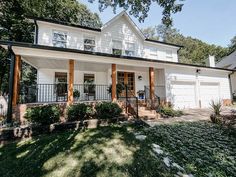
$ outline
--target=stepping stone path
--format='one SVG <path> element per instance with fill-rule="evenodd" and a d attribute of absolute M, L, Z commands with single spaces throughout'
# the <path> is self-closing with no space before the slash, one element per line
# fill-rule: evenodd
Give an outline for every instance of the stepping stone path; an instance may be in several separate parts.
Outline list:
<path fill-rule="evenodd" d="M 160 146 L 154 143 L 152 145 L 152 149 L 156 155 L 162 155 L 163 157 L 163 161 L 168 168 L 176 168 L 180 171 L 178 173 L 173 176 L 178 177 L 195 177 L 191 174 L 185 174 L 185 172 L 184 168 L 179 165 L 178 164 L 174 162 L 172 163 L 171 159 L 166 155 L 163 154 L 165 154 L 163 150 L 162 150 Z M 139 141 L 144 141 L 147 137 L 146 135 L 142 135 L 141 133 L 137 132 L 138 133 L 134 133 L 136 139 L 141 140 Z"/>

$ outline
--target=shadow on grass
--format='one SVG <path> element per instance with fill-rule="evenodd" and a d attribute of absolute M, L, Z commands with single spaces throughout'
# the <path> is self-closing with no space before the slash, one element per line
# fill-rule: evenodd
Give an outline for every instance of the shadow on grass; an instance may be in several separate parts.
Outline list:
<path fill-rule="evenodd" d="M 156 161 L 150 153 L 150 149 L 148 145 L 135 139 L 133 132 L 134 131 L 133 127 L 121 126 L 111 126 L 95 129 L 91 129 L 84 132 L 72 131 L 48 135 L 39 136 L 27 141 L 21 142 L 13 142 L 0 148 L 0 176 L 9 177 L 15 177 L 19 176 L 23 177 L 42 176 L 69 176 L 74 177 L 79 176 L 83 177 L 108 176 L 133 176 L 137 177 L 146 176 L 155 176 L 158 174 L 165 174 L 159 176 L 171 176 L 160 161 Z"/>

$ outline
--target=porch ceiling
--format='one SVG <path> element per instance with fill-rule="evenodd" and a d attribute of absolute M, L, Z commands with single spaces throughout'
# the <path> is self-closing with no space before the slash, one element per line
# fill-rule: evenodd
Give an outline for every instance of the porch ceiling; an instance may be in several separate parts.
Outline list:
<path fill-rule="evenodd" d="M 69 65 L 68 64 L 68 60 L 56 59 L 52 59 L 37 57 L 31 57 L 25 56 L 21 58 L 27 63 L 38 69 L 42 68 L 49 69 L 68 69 Z M 111 67 L 110 64 L 91 63 L 87 62 L 77 61 L 75 61 L 75 70 L 86 71 L 97 71 L 104 72 Z"/>

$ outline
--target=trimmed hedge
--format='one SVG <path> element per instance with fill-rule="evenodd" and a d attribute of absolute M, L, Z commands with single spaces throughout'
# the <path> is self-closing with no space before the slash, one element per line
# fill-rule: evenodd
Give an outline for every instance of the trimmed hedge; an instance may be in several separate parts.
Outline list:
<path fill-rule="evenodd" d="M 90 114 L 90 107 L 87 105 L 83 103 L 78 103 L 80 104 L 76 104 L 69 106 L 71 107 L 68 107 L 67 111 L 68 121 L 73 121 L 84 120 L 85 118 L 88 114 L 89 112 Z"/>
<path fill-rule="evenodd" d="M 106 119 L 110 119 L 118 116 L 121 114 L 122 110 L 117 103 L 109 102 L 101 102 L 103 103 L 99 103 L 95 106 L 96 112 L 96 114 L 98 118 Z"/>
<path fill-rule="evenodd" d="M 55 105 L 43 105 L 45 106 L 40 106 L 31 108 L 27 108 L 25 116 L 25 118 L 33 123 L 39 124 L 42 125 L 48 125 L 54 123 L 59 122 L 60 116 L 60 111 L 59 106 Z"/>

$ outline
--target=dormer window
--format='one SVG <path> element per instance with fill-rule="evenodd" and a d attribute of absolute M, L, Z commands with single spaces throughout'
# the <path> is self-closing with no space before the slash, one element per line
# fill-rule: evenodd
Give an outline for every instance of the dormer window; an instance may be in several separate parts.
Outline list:
<path fill-rule="evenodd" d="M 90 37 L 86 37 L 84 40 L 84 49 L 85 51 L 89 51 L 94 52 L 95 50 L 95 39 Z"/>
<path fill-rule="evenodd" d="M 65 32 L 58 31 L 54 31 L 53 34 L 53 38 L 52 42 L 54 47 L 57 47 L 66 48 L 67 44 L 67 33 Z"/>
<path fill-rule="evenodd" d="M 130 56 L 134 56 L 135 54 L 135 44 L 133 43 L 126 42 L 125 51 L 125 55 Z"/>
<path fill-rule="evenodd" d="M 172 51 L 170 50 L 166 50 L 166 57 L 168 58 L 172 58 L 173 56 L 172 55 Z"/>
<path fill-rule="evenodd" d="M 113 44 L 112 49 L 112 54 L 117 55 L 122 55 L 122 41 L 114 40 L 112 40 L 112 46 Z"/>

